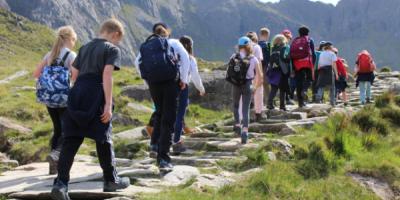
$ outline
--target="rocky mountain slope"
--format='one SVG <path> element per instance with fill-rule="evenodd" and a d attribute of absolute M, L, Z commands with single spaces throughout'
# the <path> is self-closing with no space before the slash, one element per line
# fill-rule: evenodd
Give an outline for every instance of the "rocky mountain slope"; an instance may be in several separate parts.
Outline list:
<path fill-rule="evenodd" d="M 101 0 L 86 1 L 74 0 L 33 0 L 28 4 L 23 0 L 0 0 L 0 6 L 11 10 L 30 19 L 55 28 L 65 24 L 72 24 L 77 30 L 81 39 L 85 42 L 96 35 L 96 31 L 100 22 L 111 16 L 116 16 L 125 22 L 127 26 L 127 36 L 123 44 L 125 63 L 131 63 L 140 43 L 147 37 L 153 23 L 161 20 L 170 24 L 176 37 L 185 34 L 192 35 L 196 43 L 196 51 L 197 55 L 209 60 L 225 60 L 231 53 L 237 37 L 250 30 L 256 30 L 262 26 L 269 26 L 274 34 L 285 28 L 289 28 L 294 31 L 302 24 L 312 27 L 312 35 L 317 40 L 333 40 L 342 51 L 342 55 L 347 58 L 353 63 L 355 54 L 362 49 L 370 49 L 374 54 L 379 65 L 390 65 L 396 68 L 396 54 L 399 50 L 398 40 L 400 36 L 399 31 L 399 23 L 397 19 L 400 15 L 400 2 L 395 0 L 343 0 L 336 6 L 302 0 L 283 0 L 279 3 L 274 4 L 270 3 L 264 4 L 254 0 L 223 0 L 219 1 L 209 0 L 114 0 L 107 1 Z"/>

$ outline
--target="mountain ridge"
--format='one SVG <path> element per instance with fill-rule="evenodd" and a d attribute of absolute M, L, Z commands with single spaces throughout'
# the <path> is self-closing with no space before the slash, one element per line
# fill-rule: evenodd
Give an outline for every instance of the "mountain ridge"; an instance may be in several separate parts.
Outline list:
<path fill-rule="evenodd" d="M 96 36 L 96 31 L 101 21 L 111 16 L 115 16 L 122 20 L 127 26 L 127 35 L 123 43 L 124 63 L 131 64 L 140 45 L 149 34 L 153 23 L 160 21 L 164 21 L 170 25 L 173 30 L 173 36 L 178 37 L 185 34 L 192 36 L 196 44 L 195 48 L 197 56 L 210 60 L 226 60 L 234 50 L 234 46 L 238 37 L 249 31 L 257 31 L 260 27 L 267 26 L 275 34 L 288 27 L 297 36 L 297 28 L 303 24 L 311 27 L 311 35 L 316 41 L 325 40 L 333 41 L 342 50 L 340 54 L 354 64 L 356 53 L 363 49 L 369 49 L 375 57 L 379 66 L 388 65 L 397 68 L 396 52 L 400 49 L 400 43 L 395 39 L 400 39 L 399 23 L 396 19 L 400 14 L 400 2 L 395 0 L 384 0 L 380 1 L 368 0 L 342 0 L 335 6 L 318 2 L 313 2 L 306 0 L 283 0 L 278 3 L 263 3 L 256 0 L 223 0 L 219 1 L 207 0 L 112 0 L 108 1 L 96 0 L 90 1 L 68 0 L 33 0 L 31 4 L 27 4 L 22 0 L 0 0 L 0 6 L 40 23 L 55 28 L 65 24 L 71 24 L 76 28 L 81 40 L 85 42 Z"/>

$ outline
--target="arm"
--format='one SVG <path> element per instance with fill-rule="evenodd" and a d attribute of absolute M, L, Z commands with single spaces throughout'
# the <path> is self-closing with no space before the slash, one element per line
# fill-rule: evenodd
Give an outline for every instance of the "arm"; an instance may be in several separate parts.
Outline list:
<path fill-rule="evenodd" d="M 188 84 L 188 77 L 190 66 L 189 54 L 187 52 L 184 48 L 182 44 L 179 43 L 175 46 L 177 46 L 177 52 L 180 56 L 180 78 L 182 83 L 184 84 Z"/>
<path fill-rule="evenodd" d="M 46 59 L 45 59 L 41 61 L 37 66 L 33 73 L 33 77 L 37 79 L 39 78 L 41 74 L 43 69 L 46 65 L 47 63 Z"/>
<path fill-rule="evenodd" d="M 256 66 L 255 65 L 256 73 L 256 88 L 260 87 L 263 83 L 263 79 L 262 81 L 263 77 L 262 66 L 261 66 L 259 61 L 256 59 L 255 58 L 256 62 L 254 62 Z"/>
<path fill-rule="evenodd" d="M 199 90 L 201 96 L 203 96 L 205 93 L 205 89 L 203 84 L 199 73 L 198 70 L 197 62 L 195 58 L 192 58 L 191 61 L 191 70 L 190 70 L 193 82 L 197 90 Z"/>
<path fill-rule="evenodd" d="M 103 123 L 107 123 L 111 121 L 112 117 L 112 96 L 113 80 L 112 73 L 114 70 L 114 66 L 112 65 L 106 65 L 103 72 L 103 87 L 105 102 L 103 114 L 101 116 L 101 120 Z"/>
<path fill-rule="evenodd" d="M 78 76 L 79 72 L 79 70 L 75 68 L 75 67 L 71 65 L 70 67 L 71 71 L 71 78 L 72 82 L 75 82 Z"/>
<path fill-rule="evenodd" d="M 139 53 L 135 60 L 134 64 L 138 74 L 140 75 L 138 76 L 141 76 L 140 67 L 139 68 L 141 57 L 140 51 Z"/>

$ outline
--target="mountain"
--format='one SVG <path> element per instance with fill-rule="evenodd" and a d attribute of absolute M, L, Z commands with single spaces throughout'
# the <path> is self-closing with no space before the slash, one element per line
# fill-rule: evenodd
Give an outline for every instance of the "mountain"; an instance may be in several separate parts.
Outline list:
<path fill-rule="evenodd" d="M 325 40 L 333 41 L 342 50 L 341 55 L 353 63 L 357 52 L 363 49 L 369 49 L 374 55 L 379 65 L 397 66 L 397 53 L 400 47 L 398 40 L 400 36 L 399 23 L 397 19 L 400 15 L 400 0 L 341 0 L 336 7 L 331 5 L 305 0 L 282 0 L 278 3 L 262 3 L 257 0 L 117 0 L 93 0 L 89 1 L 71 0 L 33 0 L 28 4 L 23 0 L 0 0 L 0 6 L 33 20 L 54 28 L 67 24 L 71 24 L 76 28 L 81 40 L 85 42 L 94 37 L 100 22 L 111 16 L 116 16 L 124 22 L 127 28 L 127 36 L 122 44 L 125 64 L 131 64 L 139 46 L 149 34 L 153 23 L 163 21 L 169 24 L 173 30 L 173 36 L 178 37 L 184 34 L 191 35 L 195 41 L 196 55 L 209 60 L 226 60 L 232 52 L 238 37 L 251 30 L 255 31 L 264 26 L 269 27 L 274 35 L 285 28 L 289 28 L 295 33 L 298 27 L 303 24 L 309 26 L 312 31 L 312 36 L 316 41 Z"/>

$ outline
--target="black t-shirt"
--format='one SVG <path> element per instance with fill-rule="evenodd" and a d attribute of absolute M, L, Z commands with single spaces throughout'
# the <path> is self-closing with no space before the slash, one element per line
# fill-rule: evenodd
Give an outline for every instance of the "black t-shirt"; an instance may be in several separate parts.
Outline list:
<path fill-rule="evenodd" d="M 121 53 L 119 48 L 111 43 L 104 39 L 100 39 L 96 38 L 80 48 L 78 55 L 74 61 L 73 65 L 79 72 L 79 76 L 86 74 L 96 74 L 102 76 L 105 65 L 113 65 L 115 70 L 119 70 L 121 61 Z"/>

